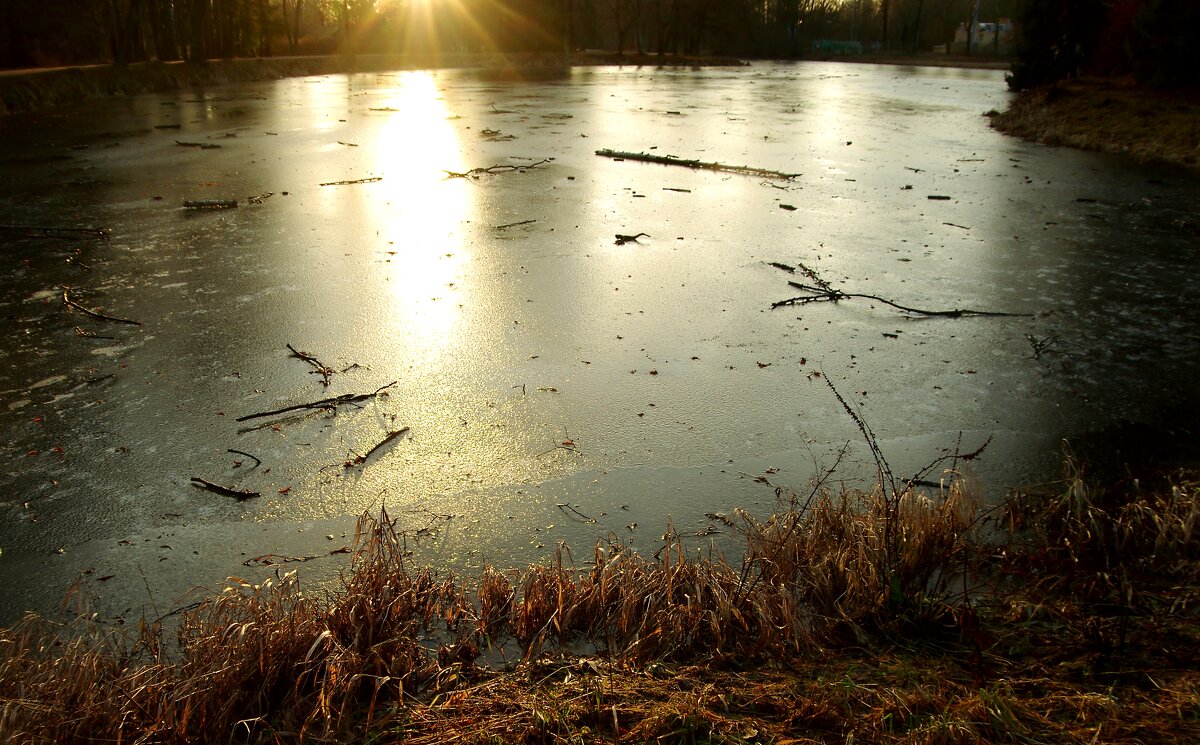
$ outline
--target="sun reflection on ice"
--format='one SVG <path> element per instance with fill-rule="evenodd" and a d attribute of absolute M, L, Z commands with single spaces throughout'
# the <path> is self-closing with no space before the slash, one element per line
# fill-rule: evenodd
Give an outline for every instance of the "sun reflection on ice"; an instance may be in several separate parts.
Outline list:
<path fill-rule="evenodd" d="M 461 316 L 459 285 L 469 256 L 463 241 L 463 227 L 472 208 L 470 185 L 459 179 L 447 179 L 446 171 L 465 171 L 460 142 L 448 109 L 432 72 L 408 72 L 400 76 L 398 87 L 379 102 L 379 108 L 393 110 L 374 141 L 374 167 L 385 176 L 381 185 L 385 198 L 376 204 L 376 224 L 396 271 L 390 276 L 391 320 L 409 351 L 425 363 L 453 344 L 456 326 Z"/>

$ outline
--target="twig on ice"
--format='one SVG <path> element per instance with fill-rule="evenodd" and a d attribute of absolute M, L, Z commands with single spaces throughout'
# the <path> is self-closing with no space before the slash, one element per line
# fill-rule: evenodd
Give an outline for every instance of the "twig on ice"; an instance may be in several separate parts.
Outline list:
<path fill-rule="evenodd" d="M 194 486 L 225 496 L 231 497 L 241 501 L 252 498 L 259 497 L 261 493 L 247 490 L 238 490 L 216 484 L 200 477 L 193 477 L 190 479 Z"/>
<path fill-rule="evenodd" d="M 405 426 L 397 430 L 391 431 L 383 438 L 364 454 L 356 457 L 353 461 L 348 460 L 345 465 L 348 467 L 365 463 L 373 454 L 393 440 L 401 436 L 410 431 L 409 427 Z"/>
<path fill-rule="evenodd" d="M 135 320 L 110 316 L 91 310 L 69 298 L 69 287 L 63 285 L 62 290 L 62 297 L 65 305 L 70 308 L 86 314 L 97 319 L 124 324 L 142 326 L 142 322 Z"/>
<path fill-rule="evenodd" d="M 49 226 L 4 225 L 0 225 L 0 232 L 9 232 L 22 233 L 30 237 L 37 237 L 56 238 L 66 240 L 72 240 L 82 237 L 87 237 L 99 239 L 107 239 L 110 233 L 109 229 L 97 228 L 84 228 Z"/>
<path fill-rule="evenodd" d="M 494 228 L 497 230 L 505 230 L 509 228 L 531 224 L 536 223 L 537 219 L 529 219 L 521 221 L 499 225 Z"/>
<path fill-rule="evenodd" d="M 247 452 L 235 449 L 227 449 L 227 452 L 246 456 L 254 460 L 257 467 L 262 465 L 262 461 L 257 457 Z"/>
<path fill-rule="evenodd" d="M 328 387 L 333 373 L 333 369 L 327 366 L 314 356 L 298 350 L 289 343 L 286 345 L 292 355 L 308 363 L 315 368 L 313 372 L 322 376 L 322 385 Z"/>
<path fill-rule="evenodd" d="M 772 309 L 785 306 L 800 305 L 816 302 L 837 302 L 844 299 L 856 298 L 873 300 L 888 305 L 906 313 L 934 317 L 951 317 L 984 316 L 1005 317 L 1028 316 L 1027 314 L 966 309 L 942 310 L 925 310 L 905 306 L 875 295 L 862 293 L 847 293 L 827 286 L 821 287 L 789 281 L 788 285 L 810 294 L 776 302 L 771 305 Z"/>
<path fill-rule="evenodd" d="M 602 149 L 595 151 L 596 155 L 611 158 L 615 160 L 629 160 L 667 165 L 680 166 L 688 168 L 726 172 L 771 179 L 792 180 L 803 174 L 795 173 L 789 173 L 748 166 L 736 166 L 715 162 L 705 162 L 693 159 L 685 159 L 674 156 L 665 156 Z"/>
<path fill-rule="evenodd" d="M 373 398 L 386 389 L 396 385 L 398 381 L 393 382 L 383 386 L 370 393 L 360 394 L 345 394 L 308 403 L 289 406 L 270 411 L 256 413 L 238 417 L 234 420 L 240 422 L 258 418 L 262 418 L 307 409 L 334 409 L 343 404 L 356 403 Z"/>
<path fill-rule="evenodd" d="M 551 162 L 555 159 L 552 158 L 545 158 L 527 165 L 509 164 L 499 164 L 487 167 L 481 167 L 473 168 L 465 172 L 457 172 L 444 170 L 448 178 L 473 178 L 480 175 L 490 175 L 511 172 L 523 172 Z"/>
<path fill-rule="evenodd" d="M 212 209 L 226 209 L 239 207 L 237 199 L 206 199 L 204 200 L 185 200 L 181 203 L 185 209 L 197 210 Z"/>
<path fill-rule="evenodd" d="M 217 149 L 221 148 L 221 145 L 212 143 L 189 142 L 176 140 L 176 145 L 187 147 L 202 149 L 202 150 Z"/>
<path fill-rule="evenodd" d="M 383 177 L 370 177 L 366 178 L 320 183 L 319 186 L 350 185 L 369 183 L 376 182 L 383 180 Z"/>

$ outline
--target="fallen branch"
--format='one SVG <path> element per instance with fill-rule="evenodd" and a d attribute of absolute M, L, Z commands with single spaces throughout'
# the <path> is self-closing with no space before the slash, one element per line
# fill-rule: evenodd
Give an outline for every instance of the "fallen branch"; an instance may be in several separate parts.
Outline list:
<path fill-rule="evenodd" d="M 117 340 L 117 337 L 105 336 L 99 335 L 91 331 L 82 328 L 76 325 L 75 330 L 76 335 L 81 337 L 100 340 Z"/>
<path fill-rule="evenodd" d="M 798 267 L 803 274 L 808 277 L 823 291 L 829 292 L 833 290 L 832 286 L 824 280 L 811 268 L 801 262 L 797 262 Z"/>
<path fill-rule="evenodd" d="M 589 523 L 596 523 L 596 519 L 585 514 L 569 504 L 564 503 L 560 503 L 556 505 L 562 511 L 571 513 Z"/>
<path fill-rule="evenodd" d="M 707 162 L 691 159 L 684 159 L 673 156 L 665 156 L 600 149 L 594 154 L 618 160 L 630 160 L 691 168 L 734 173 L 757 177 L 785 180 L 792 180 L 803 174 L 795 173 L 786 173 L 772 170 L 746 166 L 734 166 L 716 162 Z"/>
<path fill-rule="evenodd" d="M 5 225 L 0 225 L 0 231 L 23 233 L 30 237 L 49 237 L 67 240 L 79 237 L 90 237 L 100 239 L 107 239 L 110 233 L 109 229 L 47 226 Z"/>
<path fill-rule="evenodd" d="M 364 454 L 358 456 L 352 461 L 347 461 L 345 465 L 349 467 L 362 464 L 381 448 L 396 438 L 401 436 L 410 431 L 409 427 L 405 426 L 398 430 L 388 432 L 382 440 L 377 443 Z"/>
<path fill-rule="evenodd" d="M 300 556 L 289 556 L 277 554 L 265 554 L 242 561 L 243 566 L 271 566 L 288 563 L 303 562 L 335 555 L 351 553 L 351 548 L 346 545 L 323 554 Z"/>
<path fill-rule="evenodd" d="M 837 302 L 844 299 L 856 298 L 873 300 L 888 305 L 904 312 L 931 317 L 951 317 L 984 316 L 1007 317 L 1028 316 L 1029 314 L 964 309 L 944 310 L 925 310 L 905 306 L 875 295 L 862 293 L 848 293 L 827 287 L 819 287 L 790 281 L 788 285 L 811 294 L 775 302 L 771 305 L 772 309 L 785 306 L 800 305 L 817 302 Z"/>
<path fill-rule="evenodd" d="M 465 172 L 456 172 L 443 169 L 448 178 L 471 178 L 481 175 L 492 175 L 500 173 L 515 172 L 523 172 L 551 162 L 555 159 L 552 158 L 546 158 L 541 160 L 527 165 L 505 164 L 499 164 L 487 167 L 481 167 L 473 168 Z"/>
<path fill-rule="evenodd" d="M 345 394 L 308 403 L 289 406 L 270 411 L 256 413 L 238 417 L 234 420 L 240 422 L 258 418 L 270 417 L 294 411 L 309 409 L 334 409 L 338 406 L 345 404 L 355 403 L 373 398 L 386 389 L 396 385 L 398 381 L 393 382 L 383 386 L 370 393 L 362 394 Z"/>
<path fill-rule="evenodd" d="M 318 359 L 304 352 L 298 350 L 289 343 L 286 345 L 292 355 L 308 363 L 315 368 L 313 372 L 322 376 L 322 385 L 327 387 L 329 386 L 331 377 L 334 371 L 323 363 Z"/>
<path fill-rule="evenodd" d="M 1033 359 L 1039 359 L 1044 351 L 1058 342 L 1059 340 L 1057 336 L 1052 334 L 1046 337 L 1038 338 L 1026 333 L 1025 337 L 1032 347 L 1033 353 Z"/>
<path fill-rule="evenodd" d="M 244 490 L 238 490 L 216 484 L 200 477 L 192 477 L 191 482 L 198 488 L 205 489 L 221 495 L 231 497 L 240 501 L 261 496 L 259 492 Z"/>
<path fill-rule="evenodd" d="M 221 145 L 213 143 L 190 142 L 175 140 L 176 145 L 194 148 L 198 148 L 203 150 L 216 149 L 221 148 Z"/>
<path fill-rule="evenodd" d="M 186 209 L 223 209 L 236 208 L 239 202 L 235 199 L 207 199 L 203 200 L 184 200 L 181 205 Z"/>
<path fill-rule="evenodd" d="M 227 449 L 227 452 L 235 454 L 243 455 L 250 458 L 254 460 L 256 464 L 255 467 L 261 466 L 263 462 L 259 458 L 247 452 L 235 449 Z"/>
<path fill-rule="evenodd" d="M 350 185 L 376 182 L 381 181 L 383 177 L 369 177 L 367 178 L 320 183 L 319 186 Z"/>
<path fill-rule="evenodd" d="M 135 320 L 110 316 L 91 310 L 70 299 L 69 294 L 69 287 L 63 285 L 62 294 L 64 304 L 68 307 L 95 318 L 111 322 L 133 325 L 142 326 L 142 322 Z"/>
<path fill-rule="evenodd" d="M 495 229 L 498 230 L 505 230 L 509 228 L 514 227 L 526 225 L 535 223 L 538 221 L 535 219 L 525 220 L 496 226 Z"/>

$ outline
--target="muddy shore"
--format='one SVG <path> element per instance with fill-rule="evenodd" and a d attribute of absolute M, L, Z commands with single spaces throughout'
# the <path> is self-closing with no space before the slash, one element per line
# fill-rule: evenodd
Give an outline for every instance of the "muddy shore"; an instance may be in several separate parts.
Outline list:
<path fill-rule="evenodd" d="M 1081 79 L 1021 92 L 1004 112 L 989 112 L 993 127 L 999 131 L 1031 141 L 1128 156 L 1138 162 L 1172 163 L 1195 170 L 1200 169 L 1200 95 L 1195 91 L 1158 91 L 1139 86 L 1130 80 Z"/>

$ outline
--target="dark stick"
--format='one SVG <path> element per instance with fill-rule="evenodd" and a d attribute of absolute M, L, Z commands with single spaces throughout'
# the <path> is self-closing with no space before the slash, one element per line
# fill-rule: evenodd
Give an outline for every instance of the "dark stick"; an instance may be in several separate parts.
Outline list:
<path fill-rule="evenodd" d="M 77 235 L 105 239 L 109 238 L 109 230 L 96 228 L 86 228 L 43 226 L 9 225 L 0 225 L 0 231 L 39 233 L 44 237 L 56 237 L 67 239 L 68 235 L 61 235 L 57 236 L 52 234 L 68 234 L 72 236 Z"/>
<path fill-rule="evenodd" d="M 240 501 L 261 496 L 259 492 L 237 490 L 219 485 L 199 477 L 192 477 L 191 480 L 194 486 L 211 491 L 218 494 L 234 498 Z"/>
<path fill-rule="evenodd" d="M 693 169 L 701 169 L 728 172 L 761 177 L 786 180 L 792 180 L 803 174 L 795 173 L 788 173 L 748 166 L 734 166 L 716 162 L 707 162 L 691 159 L 684 159 L 673 156 L 664 156 L 602 149 L 594 152 L 597 155 L 618 160 L 629 160 L 667 165 L 681 166 Z"/>
<path fill-rule="evenodd" d="M 802 273 L 809 277 L 822 291 L 832 291 L 831 285 L 816 274 L 814 270 L 801 262 L 797 262 Z"/>
<path fill-rule="evenodd" d="M 183 208 L 191 210 L 217 210 L 234 208 L 238 207 L 238 201 L 235 199 L 204 199 L 200 200 L 184 200 L 182 203 Z"/>
<path fill-rule="evenodd" d="M 76 335 L 81 337 L 102 340 L 117 340 L 117 337 L 103 336 L 76 326 L 75 331 Z"/>
<path fill-rule="evenodd" d="M 227 452 L 237 454 L 243 455 L 252 459 L 255 461 L 257 467 L 262 465 L 262 461 L 257 457 L 252 454 L 240 450 L 234 449 L 227 449 Z"/>
<path fill-rule="evenodd" d="M 444 170 L 448 178 L 468 178 L 478 175 L 504 173 L 516 171 L 525 171 L 553 161 L 553 158 L 546 158 L 541 160 L 527 165 L 507 164 L 499 164 L 487 167 L 481 167 L 473 168 L 466 172 L 457 172 Z"/>
<path fill-rule="evenodd" d="M 410 431 L 409 427 L 405 426 L 398 430 L 389 432 L 385 437 L 364 454 L 359 462 L 365 462 L 373 454 L 392 440 Z"/>
<path fill-rule="evenodd" d="M 860 293 L 847 293 L 834 289 L 823 289 L 789 281 L 788 285 L 814 294 L 787 299 L 771 304 L 772 309 L 785 306 L 800 305 L 815 302 L 837 302 L 843 299 L 857 298 L 873 300 L 888 305 L 904 312 L 933 317 L 950 317 L 955 318 L 972 316 L 1017 317 L 1029 316 L 1030 314 L 975 310 L 971 309 L 937 310 L 925 310 L 908 307 L 875 295 Z"/>
<path fill-rule="evenodd" d="M 368 178 L 320 183 L 319 186 L 350 185 L 376 182 L 383 180 L 382 177 L 368 177 Z"/>
<path fill-rule="evenodd" d="M 538 221 L 534 219 L 525 220 L 501 225 L 495 227 L 496 230 L 504 230 L 513 227 L 535 223 Z"/>
<path fill-rule="evenodd" d="M 564 503 L 560 503 L 556 505 L 559 509 L 565 511 L 563 512 L 569 511 L 580 518 L 590 523 L 594 523 L 596 522 L 595 518 L 588 516 L 569 504 Z"/>
<path fill-rule="evenodd" d="M 303 562 L 335 555 L 352 553 L 350 546 L 344 546 L 323 554 L 300 556 L 289 556 L 277 554 L 266 554 L 254 557 L 243 561 L 243 565 L 248 567 L 255 566 L 271 566 L 281 564 L 299 562 Z"/>
<path fill-rule="evenodd" d="M 330 383 L 330 380 L 333 370 L 327 366 L 314 356 L 298 350 L 289 343 L 286 345 L 292 355 L 308 363 L 314 367 L 316 372 L 322 376 L 322 384 L 327 387 Z"/>
<path fill-rule="evenodd" d="M 134 320 L 110 316 L 96 312 L 85 307 L 74 301 L 69 298 L 69 287 L 63 285 L 63 290 L 62 295 L 64 303 L 70 308 L 77 310 L 97 319 L 124 324 L 142 326 L 142 322 Z"/>
<path fill-rule="evenodd" d="M 396 385 L 398 381 L 382 386 L 371 393 L 361 394 L 345 394 L 309 403 L 288 406 L 275 410 L 251 414 L 238 417 L 234 420 L 240 422 L 258 418 L 263 418 L 300 410 L 334 408 L 343 404 L 360 402 L 374 397 L 384 390 Z"/>

